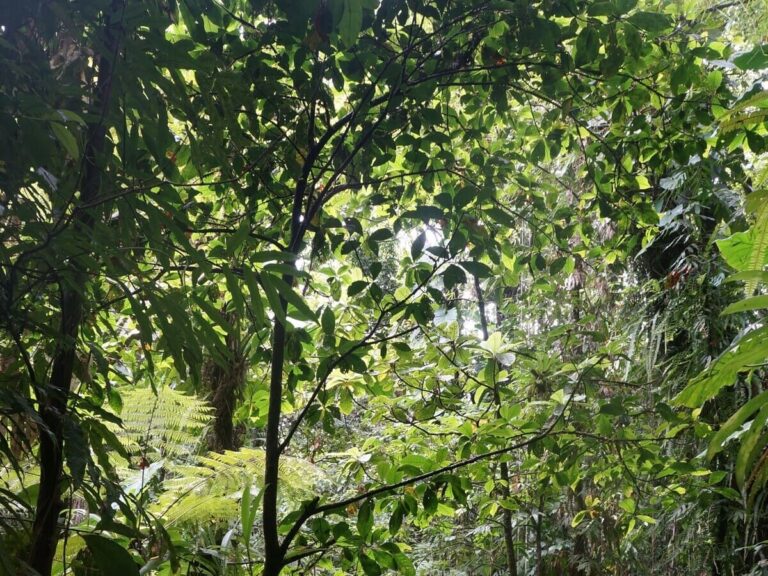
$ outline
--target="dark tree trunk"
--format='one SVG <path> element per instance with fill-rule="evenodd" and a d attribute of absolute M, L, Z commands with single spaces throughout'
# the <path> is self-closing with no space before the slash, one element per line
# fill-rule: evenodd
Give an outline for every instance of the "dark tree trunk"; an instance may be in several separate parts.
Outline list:
<path fill-rule="evenodd" d="M 63 463 L 63 428 L 67 412 L 68 398 L 73 378 L 77 341 L 83 316 L 85 275 L 74 262 L 71 277 L 60 280 L 60 324 L 57 348 L 54 355 L 50 380 L 47 385 L 39 382 L 37 393 L 41 423 L 39 433 L 40 482 L 28 558 L 29 566 L 42 576 L 50 576 L 59 535 L 58 518 L 63 508 L 61 499 Z M 109 105 L 113 74 L 113 64 L 119 50 L 116 25 L 112 18 L 122 5 L 116 0 L 111 5 L 111 14 L 105 16 L 105 52 L 99 57 L 95 97 L 97 121 L 89 126 L 84 153 L 80 203 L 86 205 L 93 203 L 99 195 L 102 173 L 100 158 L 104 147 L 106 132 L 104 121 Z M 83 241 L 87 243 L 94 224 L 93 216 L 85 209 L 77 212 L 72 222 Z"/>
<path fill-rule="evenodd" d="M 511 511 L 503 507 L 502 516 L 502 525 L 505 546 L 506 568 L 509 576 L 517 576 L 517 564 Z M 488 341 L 489 333 L 484 294 L 478 278 L 474 277 L 474 281 L 483 339 Z M 500 465 L 501 495 L 503 499 L 508 500 L 511 494 L 509 469 L 507 462 L 502 461 Z M 496 416 L 500 417 L 501 399 L 498 383 L 494 378 L 493 398 L 496 409 Z M 497 324 L 502 319 L 497 307 Z"/>
<path fill-rule="evenodd" d="M 510 510 L 504 508 L 502 514 L 502 524 L 504 535 L 507 569 L 510 576 L 517 576 L 517 563 L 512 522 L 512 515 Z M 501 492 L 503 498 L 509 499 L 510 495 L 510 488 L 509 483 L 510 477 L 507 462 L 502 462 L 500 466 L 500 474 L 503 484 Z"/>
<path fill-rule="evenodd" d="M 265 563 L 263 572 L 263 576 L 278 576 L 282 569 L 283 561 L 278 533 L 277 499 L 280 450 L 279 431 L 281 413 L 283 369 L 284 361 L 284 352 L 286 341 L 286 333 L 284 325 L 276 319 L 273 333 L 269 404 L 269 410 L 267 424 L 265 450 L 265 465 L 263 503 L 263 522 Z M 280 304 L 285 306 L 284 302 Z"/>
<path fill-rule="evenodd" d="M 233 420 L 235 405 L 244 385 L 247 367 L 242 348 L 242 344 L 239 332 L 239 322 L 236 314 L 231 313 L 227 315 L 228 322 L 234 327 L 234 331 L 226 336 L 226 342 L 227 355 L 223 366 L 209 356 L 206 360 L 203 372 L 204 383 L 210 391 L 210 400 L 214 410 L 214 421 L 213 428 L 208 440 L 209 449 L 218 452 L 226 450 L 238 450 L 240 442 L 234 427 Z"/>
<path fill-rule="evenodd" d="M 72 379 L 76 344 L 82 313 L 83 298 L 81 293 L 70 288 L 62 288 L 60 304 L 61 310 L 61 321 L 59 346 L 54 359 L 49 387 L 39 395 L 41 425 L 39 435 L 40 482 L 30 547 L 29 560 L 30 566 L 43 576 L 49 576 L 58 539 L 58 518 L 63 506 L 61 499 L 61 486 L 63 463 L 63 423 L 66 416 L 67 401 Z"/>

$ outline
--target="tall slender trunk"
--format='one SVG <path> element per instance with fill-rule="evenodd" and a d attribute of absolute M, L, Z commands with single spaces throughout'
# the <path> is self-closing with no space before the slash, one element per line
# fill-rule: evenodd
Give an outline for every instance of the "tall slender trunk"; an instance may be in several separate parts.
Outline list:
<path fill-rule="evenodd" d="M 511 511 L 505 507 L 502 511 L 502 526 L 504 537 L 507 569 L 509 576 L 517 576 L 517 564 Z M 484 295 L 478 278 L 474 277 L 474 283 L 477 299 L 483 339 L 488 340 L 489 334 Z M 511 494 L 509 469 L 507 462 L 503 461 L 500 464 L 501 494 L 503 499 L 509 499 Z M 500 418 L 501 398 L 497 379 L 494 377 L 493 398 L 496 409 L 496 416 Z"/>
<path fill-rule="evenodd" d="M 285 327 L 281 321 L 276 319 L 273 332 L 271 374 L 265 449 L 265 464 L 263 506 L 263 522 L 265 562 L 263 576 L 278 576 L 281 570 L 283 561 L 277 528 L 278 528 L 277 503 L 279 462 L 280 454 L 279 430 L 281 414 L 282 392 L 282 384 L 286 335 Z M 281 306 L 285 306 L 285 302 L 281 302 Z"/>
<path fill-rule="evenodd" d="M 589 543 L 586 535 L 577 532 L 574 537 L 574 553 L 570 559 L 569 574 L 573 576 L 578 576 L 591 573 L 590 568 L 582 569 L 581 564 L 582 560 L 589 558 Z M 580 479 L 574 488 L 568 489 L 571 493 L 576 504 L 576 510 L 584 510 L 586 506 L 584 498 L 585 494 L 585 484 L 583 479 Z M 581 285 L 578 284 L 574 287 L 573 304 L 571 319 L 575 326 L 581 321 Z M 579 340 L 574 349 L 574 363 L 578 363 L 585 350 L 583 341 Z"/>
<path fill-rule="evenodd" d="M 40 420 L 39 437 L 40 482 L 28 558 L 29 566 L 42 576 L 50 576 L 59 535 L 58 518 L 62 510 L 63 428 L 67 414 L 69 393 L 72 383 L 77 341 L 83 317 L 85 276 L 75 261 L 73 265 L 74 277 L 59 281 L 60 301 L 60 325 L 57 346 L 53 360 L 50 381 L 46 387 L 37 390 Z M 81 205 L 89 205 L 99 196 L 102 172 L 100 161 L 106 137 L 104 122 L 110 100 L 115 59 L 118 47 L 118 40 L 112 15 L 108 13 L 105 17 L 105 50 L 98 62 L 98 80 L 94 96 L 97 120 L 89 126 L 83 160 L 83 172 L 80 199 Z M 76 212 L 73 223 L 79 235 L 87 243 L 94 224 L 93 216 L 86 209 Z M 116 0 L 111 4 L 111 12 L 116 13 L 122 4 Z"/>
<path fill-rule="evenodd" d="M 265 463 L 262 522 L 264 537 L 264 562 L 263 576 L 279 576 L 284 564 L 284 555 L 278 533 L 278 500 L 279 465 L 281 454 L 280 431 L 283 384 L 283 375 L 287 337 L 286 327 L 276 313 L 273 326 L 272 353 L 265 449 Z M 288 253 L 298 254 L 304 231 L 301 223 L 303 219 L 303 202 L 308 178 L 315 157 L 311 153 L 306 162 L 294 194 L 290 230 L 291 240 L 288 247 Z M 294 285 L 295 275 L 283 274 L 283 281 L 290 287 Z M 287 301 L 280 296 L 279 303 L 283 316 L 287 315 Z"/>
<path fill-rule="evenodd" d="M 542 531 L 543 513 L 542 515 L 544 500 L 543 496 L 540 496 L 539 501 L 539 513 L 535 520 L 535 542 L 536 564 L 536 576 L 543 576 L 544 573 L 542 547 Z"/>

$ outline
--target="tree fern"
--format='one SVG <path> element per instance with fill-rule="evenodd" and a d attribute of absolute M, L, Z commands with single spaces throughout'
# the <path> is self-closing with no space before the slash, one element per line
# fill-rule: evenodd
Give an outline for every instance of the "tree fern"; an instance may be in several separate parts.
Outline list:
<path fill-rule="evenodd" d="M 211 408 L 204 402 L 194 396 L 184 394 L 167 387 L 158 389 L 156 396 L 151 389 L 138 388 L 122 391 L 123 408 L 120 414 L 122 426 L 119 430 L 121 440 L 130 454 L 151 459 L 152 454 L 158 458 L 175 457 L 193 454 L 200 444 L 202 435 L 210 420 Z"/>
<path fill-rule="evenodd" d="M 152 511 L 172 523 L 183 521 L 189 522 L 215 518 L 223 520 L 236 517 L 239 512 L 238 502 L 244 485 L 260 485 L 264 473 L 265 453 L 260 449 L 247 448 L 237 451 L 211 452 L 198 457 L 195 465 L 176 465 L 168 469 L 168 477 L 163 484 L 163 492 L 152 507 Z M 317 485 L 323 477 L 319 469 L 307 461 L 297 458 L 283 457 L 280 464 L 280 485 L 284 499 L 295 502 L 314 494 Z"/>
<path fill-rule="evenodd" d="M 120 437 L 131 455 L 136 457 L 131 470 L 123 466 L 124 487 L 129 491 L 141 491 L 162 471 L 163 478 L 154 489 L 157 493 L 148 510 L 163 518 L 167 524 L 236 519 L 239 513 L 239 501 L 244 485 L 259 485 L 264 473 L 265 455 L 263 450 L 250 448 L 233 451 L 196 453 L 212 417 L 212 408 L 201 399 L 169 388 L 161 388 L 156 395 L 149 389 L 133 389 L 122 392 L 123 403 Z M 297 501 L 312 494 L 322 476 L 318 468 L 306 461 L 285 456 L 281 461 L 280 472 L 282 494 L 286 500 Z"/>

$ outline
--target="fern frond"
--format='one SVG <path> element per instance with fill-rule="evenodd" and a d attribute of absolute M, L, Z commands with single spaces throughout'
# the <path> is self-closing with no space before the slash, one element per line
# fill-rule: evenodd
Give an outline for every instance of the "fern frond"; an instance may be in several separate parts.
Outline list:
<path fill-rule="evenodd" d="M 727 133 L 741 128 L 754 126 L 763 122 L 768 116 L 768 91 L 763 90 L 757 93 L 736 104 L 721 116 L 719 130 L 723 133 Z"/>
<path fill-rule="evenodd" d="M 748 259 L 748 270 L 759 271 L 763 269 L 763 264 L 768 254 L 768 190 L 762 190 L 750 194 L 747 200 L 747 212 L 753 216 L 754 220 L 752 231 L 753 246 Z M 751 295 L 757 286 L 757 279 L 752 279 L 747 281 L 746 286 L 746 291 L 747 295 Z"/>
<path fill-rule="evenodd" d="M 731 113 L 738 112 L 751 107 L 755 107 L 764 108 L 768 107 L 768 90 L 762 90 L 743 100 L 737 102 L 729 112 Z"/>
<path fill-rule="evenodd" d="M 172 494 L 164 495 L 156 504 L 154 508 L 162 511 L 163 518 L 166 526 L 172 526 L 179 523 L 214 522 L 231 520 L 239 515 L 239 505 L 236 499 L 218 495 L 193 493 L 177 500 L 172 498 Z"/>
<path fill-rule="evenodd" d="M 238 503 L 244 485 L 260 485 L 264 474 L 265 454 L 261 449 L 246 448 L 239 451 L 212 452 L 198 457 L 196 465 L 173 465 L 168 468 L 168 475 L 163 484 L 164 491 L 152 507 L 153 512 L 175 522 L 191 522 L 198 518 L 203 518 L 223 520 L 236 518 L 239 511 Z M 282 457 L 279 474 L 281 494 L 285 500 L 295 502 L 314 494 L 317 485 L 323 478 L 322 472 L 308 461 L 290 457 Z"/>
<path fill-rule="evenodd" d="M 210 420 L 212 409 L 208 404 L 196 397 L 166 387 L 158 390 L 157 396 L 149 388 L 137 388 L 121 391 L 123 406 L 120 416 L 122 421 L 122 428 L 115 428 L 128 452 L 133 455 L 157 454 L 157 458 L 151 460 L 167 457 L 176 457 L 194 453 L 200 444 L 203 433 Z"/>
<path fill-rule="evenodd" d="M 734 131 L 738 129 L 750 127 L 763 122 L 768 116 L 768 109 L 758 109 L 760 110 L 755 110 L 731 114 L 720 123 L 720 130 L 722 133 L 726 133 Z"/>
<path fill-rule="evenodd" d="M 260 449 L 245 448 L 239 451 L 211 452 L 194 456 L 211 417 L 211 407 L 202 400 L 164 387 L 156 395 L 149 389 L 134 389 L 123 392 L 122 429 L 116 431 L 131 455 L 146 457 L 150 465 L 138 471 L 125 468 L 121 472 L 128 489 L 142 489 L 163 469 L 164 475 L 154 502 L 150 505 L 150 511 L 163 517 L 168 524 L 232 520 L 238 517 L 240 499 L 244 485 L 258 486 L 263 478 L 265 466 L 265 452 Z M 294 502 L 316 493 L 317 485 L 323 477 L 319 469 L 307 461 L 296 458 L 282 457 L 279 474 L 281 496 L 284 500 Z"/>

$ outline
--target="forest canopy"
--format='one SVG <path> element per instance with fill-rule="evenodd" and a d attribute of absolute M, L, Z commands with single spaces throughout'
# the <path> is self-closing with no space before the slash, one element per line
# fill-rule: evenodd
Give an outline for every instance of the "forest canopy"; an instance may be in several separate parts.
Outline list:
<path fill-rule="evenodd" d="M 0 573 L 45 576 L 443 574 L 492 575 L 768 575 L 768 323 L 768 7 L 764 1 L 521 0 L 0 0 Z"/>

